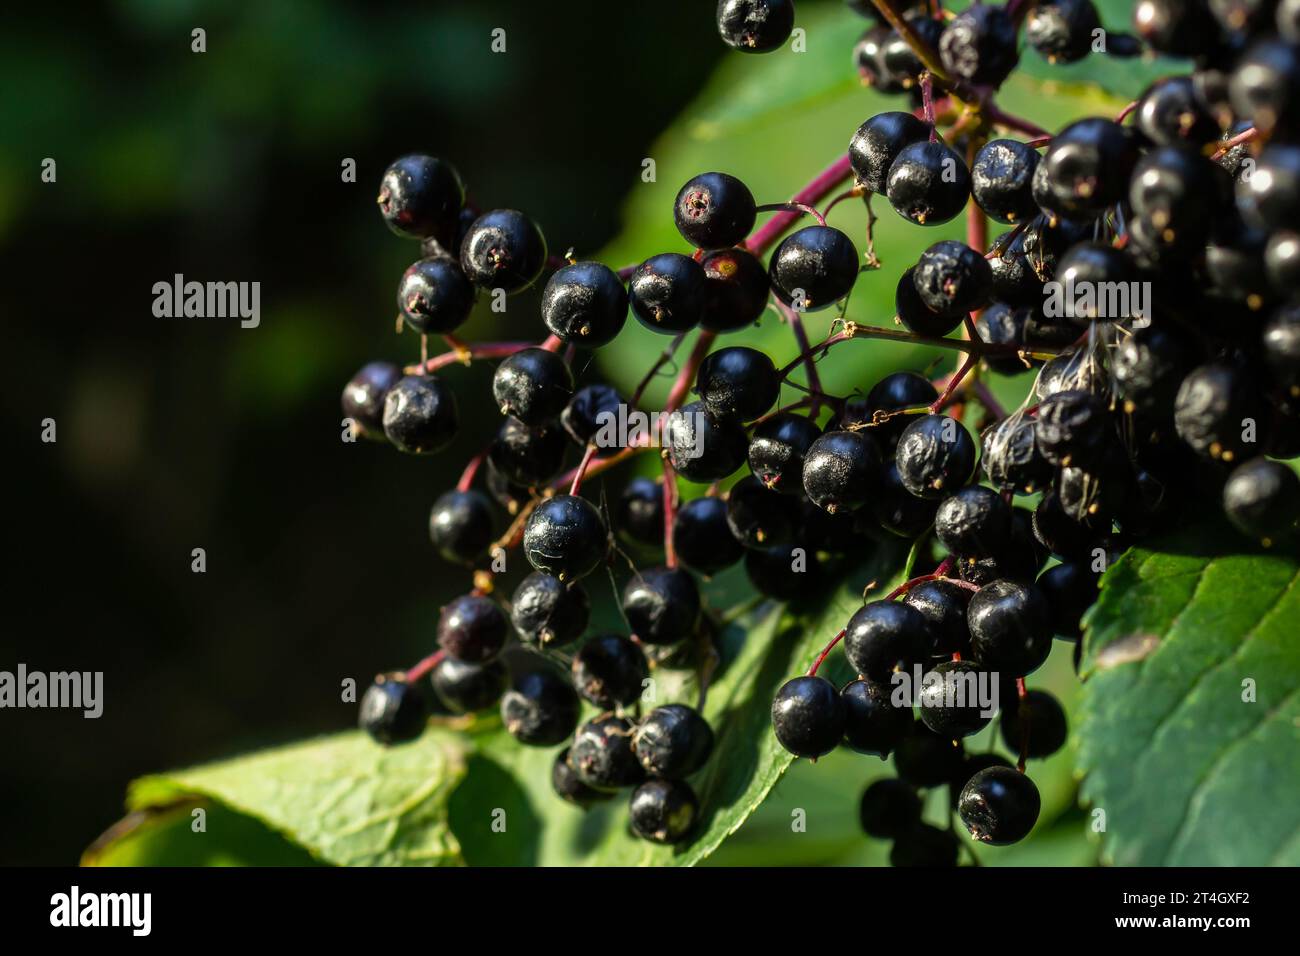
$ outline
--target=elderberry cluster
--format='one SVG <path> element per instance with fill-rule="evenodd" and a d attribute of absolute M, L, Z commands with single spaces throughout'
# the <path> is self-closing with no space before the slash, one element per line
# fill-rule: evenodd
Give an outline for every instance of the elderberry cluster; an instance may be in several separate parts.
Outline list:
<path fill-rule="evenodd" d="M 423 343 L 441 336 L 452 350 L 406 368 L 369 363 L 346 387 L 342 406 L 358 432 L 415 455 L 440 452 L 458 432 L 457 399 L 444 371 L 463 361 L 497 361 L 491 395 L 503 418 L 456 486 L 435 500 L 428 531 L 440 557 L 473 572 L 473 589 L 441 609 L 435 653 L 412 669 L 379 677 L 362 699 L 360 725 L 384 745 L 418 738 L 429 715 L 499 709 L 503 726 L 523 745 L 558 748 L 551 781 L 559 797 L 584 807 L 629 787 L 631 828 L 656 843 L 688 840 L 702 813 L 689 778 L 707 765 L 715 738 L 703 710 L 719 624 L 699 582 L 739 564 L 759 595 L 783 602 L 880 548 L 911 541 L 916 577 L 854 611 L 837 637 L 857 678 L 838 688 L 812 668 L 782 685 L 771 708 L 774 735 L 791 754 L 816 759 L 839 746 L 893 760 L 897 777 L 874 782 L 862 796 L 861 821 L 869 836 L 892 840 L 895 865 L 956 865 L 962 845 L 949 829 L 922 821 L 922 791 L 947 786 L 952 808 L 974 839 L 997 846 L 1023 840 L 1037 821 L 1041 801 L 1024 763 L 1058 752 L 1067 742 L 1066 713 L 1052 694 L 1025 686 L 1059 638 L 1076 646 L 1104 569 L 1123 549 L 1220 501 L 1230 523 L 1265 547 L 1293 541 L 1300 516 L 1300 478 L 1280 460 L 1300 456 L 1300 9 L 1297 0 L 1140 0 L 1133 34 L 1104 32 L 1091 0 L 979 3 L 951 16 L 938 4 L 851 0 L 847 6 L 875 20 L 852 54 L 861 77 L 881 92 L 907 97 L 904 109 L 871 115 L 852 135 L 840 166 L 848 197 L 883 197 L 902 219 L 926 228 L 969 215 L 967 242 L 942 238 L 891 278 L 897 329 L 879 329 L 846 319 L 847 298 L 863 272 L 880 269 L 869 224 L 864 251 L 812 206 L 830 190 L 762 206 L 739 178 L 705 171 L 680 188 L 671 215 L 686 246 L 617 271 L 602 263 L 549 257 L 541 229 L 520 211 L 474 209 L 452 165 L 425 155 L 403 156 L 383 174 L 378 206 L 393 232 L 421 241 L 421 256 L 398 282 L 400 319 Z M 1019 64 L 1021 41 L 1051 63 L 1153 50 L 1192 61 L 1192 73 L 1158 80 L 1122 116 L 1079 119 L 1053 134 L 997 109 L 993 95 Z M 845 397 L 822 392 L 815 364 L 840 342 L 875 336 L 957 350 L 960 364 L 937 382 L 920 369 L 897 370 Z M 537 328 L 511 343 L 463 343 L 455 334 L 482 294 L 519 293 L 546 276 Z M 716 18 L 723 41 L 741 52 L 772 52 L 790 39 L 796 16 L 790 0 L 720 0 Z M 598 377 L 586 356 L 618 336 L 629 314 L 671 343 L 629 397 Z M 660 417 L 647 433 L 608 440 L 689 332 L 697 336 Z M 752 326 L 770 311 L 793 330 L 801 355 L 781 368 L 762 350 L 714 341 Z M 584 579 L 620 576 L 622 632 L 588 634 L 592 607 Z M 700 699 L 642 709 L 660 666 L 696 668 Z M 661 457 L 663 478 L 631 477 L 608 496 L 582 484 L 650 449 Z M 495 558 L 517 547 L 533 571 L 502 601 Z M 986 377 L 1034 375 L 1021 406 L 1003 410 Z M 967 753 L 963 741 L 987 728 L 995 713 L 1010 760 L 994 752 Z M 809 346 L 803 317 L 835 310 L 818 345 Z M 988 243 L 987 219 L 1009 227 Z M 755 231 L 760 213 L 786 217 Z M 683 502 L 679 481 L 704 491 Z M 781 405 L 787 384 L 801 397 Z"/>

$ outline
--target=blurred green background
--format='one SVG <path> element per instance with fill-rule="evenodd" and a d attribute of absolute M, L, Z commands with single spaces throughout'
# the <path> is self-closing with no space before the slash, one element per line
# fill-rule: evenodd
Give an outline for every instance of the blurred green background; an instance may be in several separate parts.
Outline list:
<path fill-rule="evenodd" d="M 393 331 L 395 281 L 419 248 L 387 233 L 374 209 L 375 182 L 391 158 L 419 149 L 453 161 L 478 205 L 521 207 L 542 223 L 553 253 L 601 254 L 613 267 L 682 246 L 668 211 L 680 182 L 709 167 L 741 175 L 763 203 L 783 200 L 840 153 L 862 119 L 900 104 L 861 89 L 848 58 L 862 23 L 835 1 L 798 4 L 809 52 L 747 57 L 728 53 L 716 36 L 712 3 L 493 2 L 232 4 L 134 1 L 105 5 L 70 24 L 55 12 L 14 14 L 0 42 L 0 234 L 9 280 L 0 292 L 19 380 L 6 389 L 4 423 L 21 444 L 19 488 L 6 512 L 10 625 L 0 639 L 0 666 L 106 671 L 105 715 L 95 722 L 61 711 L 0 713 L 0 788 L 10 812 L 0 863 L 69 863 L 120 814 L 126 781 L 147 772 L 195 763 L 352 725 L 356 708 L 339 700 L 339 681 L 410 663 L 430 650 L 438 605 L 469 586 L 463 573 L 439 564 L 425 535 L 426 510 L 495 427 L 486 366 L 447 372 L 461 398 L 462 434 L 446 454 L 415 460 L 379 446 L 341 443 L 338 392 L 357 367 L 371 359 L 415 360 L 419 342 Z M 887 847 L 861 838 L 855 807 L 863 783 L 889 769 L 875 760 L 838 754 L 814 766 L 800 761 L 714 863 L 881 862 Z M 1067 753 L 1061 753 L 1035 774 L 1046 799 L 1043 830 L 1021 847 L 985 852 L 986 862 L 1078 863 L 1092 860 Z M 243 331 L 235 320 L 154 319 L 151 286 L 179 272 L 195 280 L 262 281 L 262 326 Z M 937 229 L 914 228 L 884 207 L 876 245 L 886 268 L 859 281 L 849 315 L 858 322 L 889 323 L 896 274 L 933 240 L 962 235 L 961 220 Z M 889 369 L 949 369 L 952 357 L 886 342 L 843 345 L 821 365 L 828 391 L 864 390 Z M 1055 87 L 1048 116 L 1038 81 L 1018 73 L 1001 102 L 1054 128 L 1075 115 L 1115 113 L 1119 101 L 1082 86 Z M 511 299 L 504 316 L 480 308 L 462 332 L 467 340 L 541 338 L 536 290 Z M 601 357 L 601 371 L 628 389 L 667 341 L 633 323 Z M 797 353 L 788 331 L 771 317 L 740 337 L 785 361 Z M 1035 685 L 1073 694 L 1069 648 L 1062 645 Z M 859 201 L 840 204 L 830 220 L 863 245 L 866 212 Z M 1029 376 L 998 384 L 1001 398 L 1016 405 Z M 808 811 L 809 832 L 788 840 L 794 807 Z M 40 443 L 40 421 L 57 419 L 59 443 Z M 826 335 L 831 315 L 808 316 L 812 339 Z M 57 184 L 38 179 L 44 157 L 57 159 Z M 190 53 L 192 28 L 207 30 L 207 53 Z M 207 549 L 208 572 L 190 573 L 194 547 Z M 357 160 L 358 183 L 339 181 L 344 158 Z M 656 158 L 658 182 L 640 181 L 644 157 Z M 488 47 L 495 27 L 506 29 L 506 55 Z M 648 394 L 662 399 L 666 376 Z"/>

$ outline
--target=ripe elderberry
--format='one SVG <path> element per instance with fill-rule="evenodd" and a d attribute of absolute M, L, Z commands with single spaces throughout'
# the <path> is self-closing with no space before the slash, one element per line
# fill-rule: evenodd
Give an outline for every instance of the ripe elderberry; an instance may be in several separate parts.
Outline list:
<path fill-rule="evenodd" d="M 756 217 L 756 206 L 754 198 L 747 186 L 736 177 L 719 171 L 699 174 L 687 182 L 678 193 L 674 205 L 674 220 L 678 230 L 687 241 L 698 248 L 708 250 L 721 249 L 741 243 L 753 228 Z"/>
<path fill-rule="evenodd" d="M 556 417 L 563 411 L 573 395 L 573 377 L 567 363 L 553 352 L 539 348 L 528 348 L 510 355 L 498 367 L 493 378 L 492 388 L 494 397 L 502 414 L 512 416 L 527 425 L 540 425 Z"/>
<path fill-rule="evenodd" d="M 646 645 L 666 645 L 678 643 L 693 634 L 701 611 L 701 598 L 694 577 L 687 571 L 675 568 L 651 568 L 637 573 L 628 583 L 622 594 L 622 611 L 634 636 Z"/>
<path fill-rule="evenodd" d="M 687 331 L 699 324 L 703 316 L 706 302 L 706 279 L 702 266 L 690 257 L 675 253 L 665 253 L 651 257 L 634 270 L 629 285 L 629 299 L 633 313 L 642 324 L 653 331 L 669 334 L 676 334 Z"/>
<path fill-rule="evenodd" d="M 605 265 L 594 262 L 577 262 L 560 268 L 548 281 L 543 293 L 541 306 L 542 318 L 548 330 L 567 344 L 593 349 L 608 343 L 616 337 L 625 324 L 629 305 L 628 294 L 622 282 L 614 272 Z"/>
<path fill-rule="evenodd" d="M 383 430 L 389 441 L 400 451 L 423 455 L 432 454 L 446 447 L 455 436 L 460 422 L 454 393 L 438 378 L 431 376 L 405 376 L 392 385 L 384 397 Z"/>
<path fill-rule="evenodd" d="M 571 683 L 548 668 L 529 672 L 516 679 L 511 690 L 507 691 L 501 701 L 501 715 L 504 726 L 515 739 L 529 746 L 549 746 L 560 743 L 573 733 L 579 719 L 580 703 Z"/>
<path fill-rule="evenodd" d="M 713 749 L 714 735 L 709 723 L 694 709 L 684 704 L 669 704 L 654 709 L 636 726 L 632 742 L 634 753 L 649 776 L 669 780 L 681 779 L 694 773 L 704 765 Z"/>
<path fill-rule="evenodd" d="M 748 450 L 748 461 L 751 472 L 767 489 L 787 495 L 800 495 L 803 490 L 802 480 L 804 463 L 808 450 L 821 433 L 816 423 L 807 417 L 790 412 L 780 412 L 761 422 L 754 428 Z"/>
<path fill-rule="evenodd" d="M 630 720 L 612 715 L 601 715 L 579 726 L 569 749 L 569 762 L 581 782 L 594 789 L 604 791 L 615 791 L 621 788 L 639 784 L 644 779 L 644 772 L 633 752 L 631 742 L 634 730 Z"/>
<path fill-rule="evenodd" d="M 460 246 L 460 264 L 466 276 L 477 286 L 489 289 L 502 288 L 509 294 L 530 286 L 539 276 L 546 262 L 547 250 L 545 239 L 535 223 L 521 212 L 509 209 L 498 209 L 482 214 L 470 226 Z"/>
<path fill-rule="evenodd" d="M 632 703 L 641 695 L 647 674 L 647 661 L 639 646 L 627 638 L 612 634 L 590 638 L 572 660 L 573 683 L 582 697 L 598 707 L 606 709 Z"/>
<path fill-rule="evenodd" d="M 719 498 L 707 496 L 691 500 L 681 507 L 674 517 L 672 536 L 674 551 L 680 563 L 706 576 L 715 574 L 739 561 L 744 553 L 744 547 L 731 533 L 727 519 L 727 504 Z"/>
<path fill-rule="evenodd" d="M 496 704 L 506 689 L 509 678 L 507 669 L 499 658 L 481 664 L 462 661 L 447 656 L 434 669 L 431 676 L 431 682 L 438 699 L 450 710 L 457 713 L 467 713 L 485 709 Z"/>
<path fill-rule="evenodd" d="M 753 348 L 738 346 L 720 349 L 707 355 L 698 370 L 695 390 L 708 410 L 717 416 L 737 418 L 742 421 L 750 421 L 758 418 L 770 409 L 777 399 L 780 387 L 780 380 L 771 358 L 765 353 Z"/>
<path fill-rule="evenodd" d="M 590 617 L 590 599 L 580 584 L 565 584 L 552 575 L 541 572 L 533 572 L 524 579 L 515 590 L 510 603 L 511 620 L 522 642 L 542 647 L 559 647 L 576 640 L 586 628 Z"/>
<path fill-rule="evenodd" d="M 772 706 L 772 718 L 773 728 L 778 740 L 784 748 L 797 756 L 817 758 L 829 753 L 838 745 L 845 729 L 846 715 L 844 704 L 834 686 L 823 678 L 815 676 L 801 676 L 786 682 L 778 692 Z"/>
<path fill-rule="evenodd" d="M 913 607 L 897 601 L 876 601 L 868 603 L 853 614 L 846 626 L 844 645 L 847 659 L 858 674 L 872 681 L 887 683 L 895 670 L 911 673 L 913 666 L 926 661 L 934 641 L 927 618 Z"/>
<path fill-rule="evenodd" d="M 481 663 L 495 658 L 504 646 L 507 636 L 507 623 L 505 615 L 495 601 L 479 594 L 467 594 L 454 599 L 442 608 L 437 631 L 439 646 L 451 656 L 459 660 L 474 663 Z"/>
<path fill-rule="evenodd" d="M 451 490 L 438 497 L 431 510 L 429 520 L 430 537 L 440 556 L 449 562 L 459 564 L 471 564 L 484 555 L 495 537 L 496 523 L 488 497 L 475 490 L 464 491 Z"/>
<path fill-rule="evenodd" d="M 719 0 L 717 8 L 717 21 L 719 33 L 726 44 L 736 50 L 747 53 L 763 53 L 772 51 L 783 45 L 792 32 L 794 23 L 794 5 L 792 0 Z"/>
<path fill-rule="evenodd" d="M 1041 806 L 1041 801 L 1037 788 L 1029 777 L 1010 768 L 994 766 L 976 773 L 965 785 L 958 800 L 958 812 L 965 826 L 976 840 L 994 845 L 1005 845 L 1017 842 L 1027 836 L 1037 821 Z"/>
<path fill-rule="evenodd" d="M 593 571 L 605 558 L 608 547 L 607 532 L 600 514 L 590 502 L 574 495 L 557 495 L 540 503 L 529 517 L 524 529 L 523 548 L 525 555 L 535 570 L 551 574 L 563 582 L 573 582 Z"/>
<path fill-rule="evenodd" d="M 815 311 L 829 307 L 849 293 L 855 283 L 859 268 L 857 251 L 849 237 L 839 230 L 829 226 L 813 225 L 799 230 L 787 237 L 776 248 L 768 265 L 773 288 L 779 300 L 801 312 Z"/>
<path fill-rule="evenodd" d="M 861 800 L 859 815 L 863 830 L 870 836 L 882 839 L 892 839 L 900 836 L 921 822 L 922 801 L 915 788 L 903 781 L 891 777 L 875 781 L 865 789 Z"/>
<path fill-rule="evenodd" d="M 673 844 L 681 842 L 689 836 L 699 815 L 699 802 L 692 788 L 684 781 L 654 779 L 641 784 L 632 794 L 629 804 L 629 818 L 635 833 L 654 843 Z"/>
<path fill-rule="evenodd" d="M 880 113 L 865 121 L 849 143 L 849 156 L 857 181 L 872 193 L 885 193 L 889 168 L 905 146 L 929 139 L 930 126 L 908 112 L 895 111 Z"/>
<path fill-rule="evenodd" d="M 383 429 L 383 411 L 387 393 L 402 377 L 401 369 L 397 365 L 387 362 L 371 362 L 362 367 L 344 388 L 342 399 L 342 409 L 345 416 L 354 422 L 357 432 L 364 437 L 382 441 L 385 437 Z"/>
<path fill-rule="evenodd" d="M 415 238 L 432 238 L 445 245 L 450 244 L 456 235 L 457 219 L 464 201 L 464 187 L 458 172 L 447 162 L 425 155 L 413 154 L 399 158 L 386 169 L 382 177 L 377 201 L 383 218 L 391 230 L 401 236 Z"/>
<path fill-rule="evenodd" d="M 960 423 L 947 416 L 931 414 L 916 419 L 905 429 L 898 442 L 896 460 L 901 481 L 909 492 L 921 498 L 941 499 L 966 482 L 974 469 L 976 450 L 970 435 Z"/>
<path fill-rule="evenodd" d="M 1046 659 L 1050 651 L 1052 638 L 1050 617 L 1044 596 L 1035 585 L 1005 580 L 993 581 L 974 594 L 968 607 L 967 618 L 971 634 L 972 651 L 984 668 L 1012 677 L 1021 677 L 1037 669 Z"/>
<path fill-rule="evenodd" d="M 380 744 L 389 745 L 414 740 L 422 734 L 429 711 L 428 701 L 418 685 L 409 683 L 399 674 L 378 675 L 362 697 L 359 710 L 359 726 Z"/>
<path fill-rule="evenodd" d="M 860 679 L 846 684 L 840 691 L 845 715 L 843 743 L 856 752 L 886 758 L 911 731 L 914 720 L 911 707 L 897 707 L 891 702 L 891 686 Z"/>
<path fill-rule="evenodd" d="M 971 184 L 970 173 L 962 157 L 943 143 L 924 141 L 910 144 L 901 150 L 891 166 L 886 180 L 886 194 L 891 204 L 899 214 L 918 224 L 932 226 L 948 222 L 961 212 L 970 196 Z"/>
<path fill-rule="evenodd" d="M 446 334 L 454 331 L 468 318 L 476 300 L 476 290 L 456 261 L 446 256 L 436 256 L 419 260 L 407 269 L 400 281 L 397 293 L 397 302 L 400 313 L 407 327 L 420 334 Z"/>
<path fill-rule="evenodd" d="M 831 514 L 858 509 L 866 503 L 880 480 L 882 466 L 880 452 L 873 439 L 862 431 L 830 431 L 813 441 L 805 456 L 802 479 L 804 491 L 811 501 Z"/>

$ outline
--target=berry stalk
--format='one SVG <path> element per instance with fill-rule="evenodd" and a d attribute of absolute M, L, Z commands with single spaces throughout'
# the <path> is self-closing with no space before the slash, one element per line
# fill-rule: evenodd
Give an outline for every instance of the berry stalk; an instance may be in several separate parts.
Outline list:
<path fill-rule="evenodd" d="M 852 175 L 852 168 L 847 153 L 828 166 L 792 198 L 791 203 L 813 206 L 829 195 Z M 803 212 L 786 210 L 778 213 L 763 226 L 750 235 L 744 244 L 745 249 L 758 256 L 775 242 L 792 223 L 796 221 Z"/>

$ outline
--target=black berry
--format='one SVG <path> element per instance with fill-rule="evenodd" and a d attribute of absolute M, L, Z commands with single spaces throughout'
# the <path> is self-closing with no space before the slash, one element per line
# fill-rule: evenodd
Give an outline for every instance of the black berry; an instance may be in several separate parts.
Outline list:
<path fill-rule="evenodd" d="M 588 574 L 603 562 L 608 548 L 607 532 L 603 520 L 594 506 L 583 498 L 570 495 L 558 495 L 540 503 L 526 522 L 523 540 L 524 553 L 534 569 L 554 575 L 563 582 L 573 582 Z"/>
<path fill-rule="evenodd" d="M 824 678 L 813 676 L 800 676 L 787 681 L 778 692 L 772 706 L 772 725 L 778 740 L 785 749 L 796 755 L 815 759 L 829 753 L 838 745 L 844 732 L 846 717 L 844 704 L 834 686 Z"/>
<path fill-rule="evenodd" d="M 578 697 L 568 680 L 548 668 L 529 672 L 516 679 L 511 690 L 507 691 L 501 701 L 501 715 L 504 726 L 515 739 L 529 746 L 549 746 L 560 743 L 573 733 L 579 719 L 580 705 Z"/>
<path fill-rule="evenodd" d="M 633 750 L 648 776 L 670 780 L 681 779 L 694 773 L 704 765 L 712 751 L 714 740 L 713 732 L 708 723 L 694 708 L 681 704 L 670 704 L 653 709 L 637 726 L 633 736 Z"/>
<path fill-rule="evenodd" d="M 422 734 L 429 711 L 429 703 L 418 685 L 408 683 L 401 674 L 378 675 L 362 697 L 359 710 L 359 726 L 378 742 L 385 745 L 401 743 L 416 739 Z"/>
<path fill-rule="evenodd" d="M 533 572 L 524 579 L 515 590 L 511 602 L 511 620 L 522 641 L 539 647 L 559 647 L 576 640 L 586 628 L 590 617 L 590 600 L 585 590 L 578 584 L 566 585 L 557 578 L 542 572 Z"/>
<path fill-rule="evenodd" d="M 756 217 L 756 206 L 754 198 L 747 186 L 739 179 L 726 173 L 712 172 L 700 174 L 688 181 L 677 194 L 674 206 L 674 220 L 678 230 L 685 239 L 697 248 L 709 250 L 721 249 L 741 243 L 753 228 Z"/>
<path fill-rule="evenodd" d="M 547 251 L 545 239 L 536 224 L 521 212 L 507 208 L 484 213 L 471 224 L 461 244 L 460 263 L 467 277 L 477 286 L 490 289 L 500 288 L 509 293 L 523 290 L 539 277 L 546 261 Z"/>
<path fill-rule="evenodd" d="M 618 276 L 605 265 L 594 262 L 579 262 L 562 267 L 548 281 L 543 293 L 541 306 L 542 318 L 548 330 L 566 343 L 586 348 L 595 348 L 606 344 L 616 337 L 625 324 L 629 303 L 627 291 Z"/>
<path fill-rule="evenodd" d="M 582 697 L 598 707 L 605 709 L 634 702 L 641 695 L 647 674 L 647 663 L 644 654 L 638 646 L 627 638 L 612 634 L 590 638 L 582 647 L 572 660 L 573 684 Z"/>
<path fill-rule="evenodd" d="M 438 378 L 431 376 L 406 376 L 395 383 L 385 395 L 383 417 L 383 429 L 390 442 L 401 451 L 413 454 L 432 454 L 447 446 L 455 436 L 460 422 L 454 393 Z"/>

